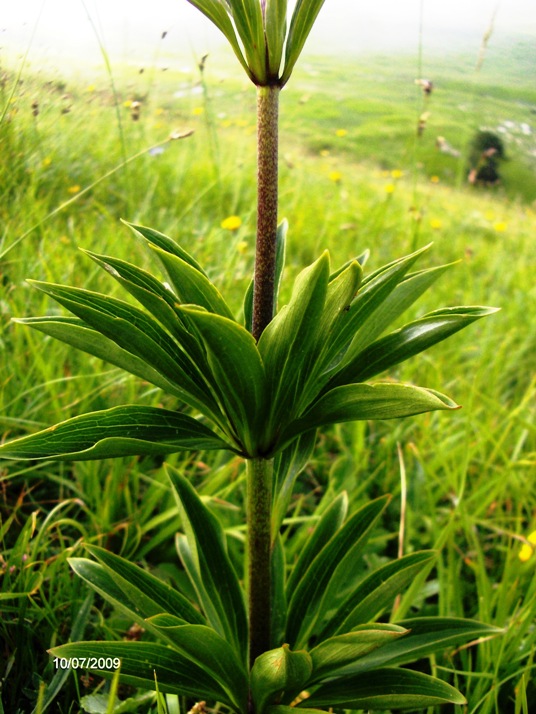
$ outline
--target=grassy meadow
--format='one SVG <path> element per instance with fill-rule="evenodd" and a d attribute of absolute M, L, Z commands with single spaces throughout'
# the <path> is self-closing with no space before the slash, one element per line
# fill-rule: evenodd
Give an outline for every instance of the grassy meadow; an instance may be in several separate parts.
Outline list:
<path fill-rule="evenodd" d="M 524 48 L 499 47 L 492 60 L 474 71 L 474 57 L 432 58 L 425 68 L 435 87 L 429 96 L 414 82 L 419 76 L 414 57 L 305 58 L 282 96 L 280 212 L 290 223 L 286 285 L 327 246 L 335 267 L 370 248 L 369 270 L 433 241 L 421 265 L 456 263 L 406 316 L 406 320 L 444 305 L 494 305 L 502 310 L 397 368 L 389 377 L 444 391 L 464 407 L 453 413 L 428 414 L 402 421 L 362 423 L 333 427 L 320 436 L 312 462 L 301 476 L 288 518 L 286 537 L 298 550 L 309 532 L 314 505 L 324 507 L 344 488 L 354 509 L 371 497 L 390 492 L 394 499 L 366 557 L 374 564 L 398 555 L 401 524 L 403 553 L 430 547 L 439 550 L 438 564 L 397 601 L 396 618 L 412 613 L 476 618 L 504 629 L 504 636 L 437 654 L 420 667 L 458 686 L 468 699 L 467 707 L 453 707 L 452 714 L 528 714 L 536 709 L 536 558 L 527 539 L 536 529 L 536 331 L 534 321 L 536 247 L 536 93 L 530 72 L 536 57 L 528 40 Z M 148 257 L 119 219 L 151 226 L 177 239 L 208 271 L 238 313 L 253 269 L 255 218 L 255 95 L 233 63 L 208 58 L 203 68 L 117 65 L 70 79 L 4 65 L 0 84 L 0 439 L 11 439 L 87 411 L 130 402 L 174 406 L 167 396 L 103 363 L 10 320 L 17 317 L 62 312 L 58 306 L 25 282 L 27 278 L 76 285 L 126 298 L 124 292 L 78 248 L 120 257 L 149 268 Z M 83 554 L 83 542 L 98 543 L 141 564 L 171 583 L 184 581 L 173 546 L 179 515 L 157 459 L 127 459 L 84 463 L 0 462 L 0 713 L 163 712 L 153 693 L 120 690 L 123 704 L 106 708 L 108 685 L 83 673 L 57 670 L 46 650 L 71 639 L 134 638 L 141 636 L 123 616 L 95 596 L 71 573 L 66 558 Z M 221 517 L 238 554 L 245 536 L 239 525 L 244 495 L 244 469 L 238 457 L 197 453 L 168 459 L 188 476 Z M 476 130 L 483 127 L 498 132 L 507 147 L 501 183 L 491 188 L 467 184 L 467 149 Z M 437 137 L 442 135 L 459 157 L 438 150 Z M 167 696 L 168 714 L 182 711 L 177 697 Z"/>

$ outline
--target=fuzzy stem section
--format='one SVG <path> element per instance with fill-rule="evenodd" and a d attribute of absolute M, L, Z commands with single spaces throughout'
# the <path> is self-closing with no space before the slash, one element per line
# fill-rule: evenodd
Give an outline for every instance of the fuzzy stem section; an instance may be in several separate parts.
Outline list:
<path fill-rule="evenodd" d="M 247 525 L 248 599 L 249 629 L 249 663 L 251 668 L 257 656 L 270 649 L 271 621 L 271 519 L 273 464 L 273 459 L 254 458 L 246 461 L 247 489 Z"/>
<path fill-rule="evenodd" d="M 257 88 L 257 139 L 258 155 L 257 231 L 252 324 L 252 334 L 257 341 L 265 328 L 273 318 L 277 223 L 278 213 L 278 113 L 280 86 L 262 86 Z"/>

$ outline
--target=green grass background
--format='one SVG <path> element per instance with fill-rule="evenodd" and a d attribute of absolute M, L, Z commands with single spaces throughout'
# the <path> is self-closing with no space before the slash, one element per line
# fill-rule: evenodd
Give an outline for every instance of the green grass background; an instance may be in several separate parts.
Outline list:
<path fill-rule="evenodd" d="M 536 555 L 520 561 L 523 540 L 536 529 L 535 330 L 536 90 L 532 79 L 536 58 L 533 42 L 499 45 L 478 71 L 472 54 L 430 58 L 425 68 L 436 89 L 426 98 L 414 81 L 421 73 L 414 57 L 305 58 L 282 96 L 280 212 L 291 224 L 283 302 L 295 275 L 327 246 L 335 266 L 370 248 L 370 270 L 433 240 L 426 264 L 459 261 L 406 318 L 446 305 L 489 304 L 502 311 L 394 370 L 391 377 L 447 392 L 464 407 L 453 414 L 430 414 L 403 421 L 337 426 L 321 435 L 312 461 L 300 478 L 287 525 L 289 547 L 299 548 L 319 503 L 321 508 L 345 488 L 354 508 L 372 496 L 391 491 L 395 499 L 367 557 L 372 563 L 396 556 L 402 507 L 401 467 L 407 477 L 404 553 L 430 546 L 439 550 L 438 568 L 403 597 L 399 612 L 473 617 L 506 628 L 503 637 L 439 654 L 421 667 L 460 686 L 469 704 L 452 712 L 529 714 L 536 706 L 535 675 Z M 31 66 L 2 68 L 0 142 L 0 438 L 10 439 L 86 411 L 134 401 L 173 406 L 165 396 L 98 361 L 10 321 L 12 317 L 48 314 L 61 309 L 24 282 L 28 278 L 64 283 L 125 296 L 77 247 L 121 257 L 148 267 L 148 258 L 118 219 L 150 225 L 174 237 L 202 263 L 238 312 L 253 268 L 255 219 L 255 94 L 233 62 L 208 58 L 204 71 L 112 64 L 110 72 L 88 70 L 74 78 L 47 76 Z M 106 693 L 102 683 L 56 671 L 45 650 L 70 638 L 130 637 L 130 623 L 97 599 L 91 601 L 83 584 L 70 573 L 66 557 L 83 554 L 82 542 L 96 542 L 131 558 L 173 582 L 183 582 L 172 543 L 179 521 L 158 461 L 129 459 L 75 464 L 1 462 L 0 467 L 0 567 L 1 713 L 41 712 L 48 696 L 56 695 L 48 712 L 92 711 L 85 696 Z M 236 558 L 242 546 L 243 467 L 239 459 L 193 453 L 169 459 L 188 474 L 224 520 Z M 485 189 L 467 185 L 467 148 L 475 130 L 484 127 L 500 132 L 507 148 L 500 186 Z M 154 696 L 122 691 L 133 700 L 120 711 L 158 711 Z M 439 135 L 462 153 L 460 159 L 440 153 L 435 145 Z M 242 225 L 232 232 L 221 225 L 228 216 L 239 216 Z M 167 141 L 171 131 L 195 133 L 181 140 Z M 132 102 L 140 102 L 140 120 L 132 120 Z M 423 135 L 416 135 L 419 118 L 427 113 Z M 169 713 L 178 711 L 178 701 L 168 697 Z"/>

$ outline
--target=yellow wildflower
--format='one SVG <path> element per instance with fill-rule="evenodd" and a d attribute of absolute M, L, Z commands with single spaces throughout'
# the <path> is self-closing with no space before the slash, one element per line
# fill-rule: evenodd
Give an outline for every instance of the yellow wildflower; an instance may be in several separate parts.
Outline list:
<path fill-rule="evenodd" d="M 132 100 L 126 100 L 125 102 L 124 100 L 123 106 L 126 108 L 131 108 L 133 103 Z"/>
<path fill-rule="evenodd" d="M 93 84 L 91 84 L 87 86 L 86 91 L 89 92 L 94 92 L 96 88 L 97 87 Z"/>
<path fill-rule="evenodd" d="M 432 177 L 431 175 L 430 181 L 435 184 L 439 183 L 440 181 L 440 180 L 439 176 L 435 175 L 433 175 Z"/>
<path fill-rule="evenodd" d="M 77 184 L 72 186 L 71 186 L 67 188 L 68 193 L 73 194 L 80 192 L 81 188 L 81 186 Z"/>
<path fill-rule="evenodd" d="M 434 218 L 430 220 L 430 227 L 435 230 L 439 230 L 442 226 L 442 222 L 440 219 Z"/>
<path fill-rule="evenodd" d="M 337 137 L 341 137 L 339 138 L 345 137 L 348 133 L 349 132 L 345 129 L 337 129 L 335 133 Z"/>
<path fill-rule="evenodd" d="M 394 193 L 395 189 L 395 185 L 391 183 L 387 183 L 385 187 L 385 191 L 387 194 L 391 194 Z"/>
<path fill-rule="evenodd" d="M 238 230 L 242 224 L 242 221 L 240 217 L 235 215 L 231 215 L 223 220 L 221 223 L 221 227 L 225 230 L 234 231 Z"/>
<path fill-rule="evenodd" d="M 52 160 L 50 156 L 48 156 L 44 158 L 42 162 L 42 166 L 45 168 L 51 165 L 52 161 Z"/>
<path fill-rule="evenodd" d="M 329 173 L 329 179 L 335 183 L 339 183 L 340 182 L 342 178 L 342 174 L 340 171 L 334 170 Z"/>
<path fill-rule="evenodd" d="M 391 177 L 394 179 L 398 179 L 402 177 L 404 172 L 398 169 L 395 169 L 391 171 Z"/>
<path fill-rule="evenodd" d="M 502 221 L 498 221 L 493 224 L 493 226 L 494 230 L 498 232 L 504 232 L 507 230 L 507 226 L 506 222 Z"/>
<path fill-rule="evenodd" d="M 245 241 L 240 241 L 237 245 L 237 252 L 242 255 L 246 253 L 248 245 L 249 244 Z"/>
<path fill-rule="evenodd" d="M 203 114 L 204 112 L 204 108 L 202 107 L 195 107 L 192 112 L 194 116 L 199 116 Z"/>
<path fill-rule="evenodd" d="M 523 562 L 528 561 L 534 552 L 536 545 L 536 531 L 531 532 L 527 539 L 530 543 L 524 543 L 518 555 L 519 559 Z"/>

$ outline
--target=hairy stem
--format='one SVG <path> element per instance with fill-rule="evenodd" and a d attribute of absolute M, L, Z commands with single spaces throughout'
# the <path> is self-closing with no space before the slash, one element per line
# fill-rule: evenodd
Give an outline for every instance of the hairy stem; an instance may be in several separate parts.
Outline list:
<path fill-rule="evenodd" d="M 257 341 L 264 330 L 273 317 L 274 305 L 274 290 L 278 204 L 278 109 L 280 88 L 276 86 L 257 87 L 258 162 L 257 227 L 252 326 L 253 335 Z"/>
<path fill-rule="evenodd" d="M 249 660 L 251 668 L 257 656 L 270 649 L 271 617 L 271 510 L 273 467 L 273 459 L 254 458 L 246 461 L 247 485 L 247 516 L 248 520 L 247 541 L 248 581 L 249 643 Z"/>

